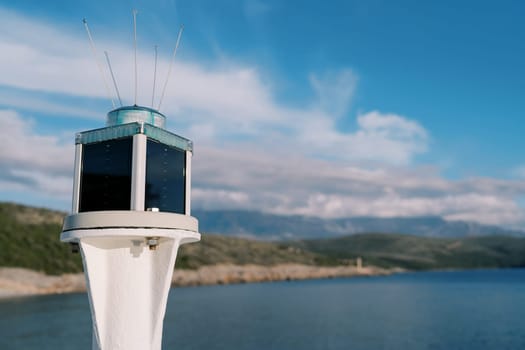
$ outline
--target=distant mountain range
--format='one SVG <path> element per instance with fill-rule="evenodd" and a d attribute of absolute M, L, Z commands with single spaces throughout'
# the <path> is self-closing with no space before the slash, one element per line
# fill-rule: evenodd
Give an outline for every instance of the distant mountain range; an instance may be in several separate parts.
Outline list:
<path fill-rule="evenodd" d="M 192 213 L 199 218 L 202 232 L 225 233 L 243 236 L 252 236 L 259 239 L 282 238 L 277 242 L 268 242 L 216 235 L 203 234 L 201 242 L 182 246 L 177 257 L 177 267 L 190 269 L 219 264 L 272 266 L 280 264 L 293 264 L 323 266 L 338 266 L 351 264 L 360 256 L 367 266 L 398 267 L 414 270 L 425 269 L 520 267 L 525 267 L 525 236 L 522 232 L 505 230 L 500 228 L 466 223 L 448 222 L 439 218 L 386 219 L 362 218 L 327 220 L 296 216 L 282 216 L 243 211 L 196 211 Z M 0 203 L 0 267 L 22 267 L 54 274 L 83 271 L 80 254 L 72 254 L 68 245 L 60 242 L 61 223 L 65 213 L 10 203 Z M 354 234 L 358 232 L 381 231 L 386 233 Z M 320 236 L 325 239 L 306 239 Z M 413 234 L 395 234 L 396 231 Z M 283 240 L 286 236 L 297 239 Z M 461 235 L 482 237 L 456 237 Z M 523 237 L 509 237 L 509 235 L 518 235 Z M 420 237 L 425 235 L 442 237 Z"/>
<path fill-rule="evenodd" d="M 361 233 L 399 233 L 415 235 L 425 237 L 447 237 L 452 238 L 493 235 L 500 235 L 525 237 L 525 231 L 512 230 L 501 227 L 461 221 L 448 221 L 436 216 L 392 218 L 358 217 L 330 219 L 302 216 L 289 216 L 269 214 L 255 211 L 227 210 L 210 211 L 206 210 L 193 210 L 191 214 L 199 219 L 199 228 L 201 232 L 222 234 L 268 240 L 285 240 L 323 238 L 330 238 Z"/>
<path fill-rule="evenodd" d="M 204 210 L 194 209 L 191 214 L 199 220 L 199 231 L 205 233 L 218 234 L 262 240 L 275 240 L 279 241 L 328 238 L 336 238 L 351 235 L 366 233 L 406 234 L 424 237 L 449 238 L 458 238 L 482 236 L 502 236 L 525 237 L 525 231 L 508 229 L 499 226 L 487 225 L 463 221 L 448 221 L 436 216 L 382 218 L 374 217 L 357 217 L 330 219 L 325 219 L 316 217 L 293 215 L 277 215 L 255 211 L 233 210 Z M 37 208 L 16 204 L 0 202 L 0 212 L 5 211 L 15 216 L 27 224 L 62 224 L 62 220 L 66 213 L 42 208 Z"/>

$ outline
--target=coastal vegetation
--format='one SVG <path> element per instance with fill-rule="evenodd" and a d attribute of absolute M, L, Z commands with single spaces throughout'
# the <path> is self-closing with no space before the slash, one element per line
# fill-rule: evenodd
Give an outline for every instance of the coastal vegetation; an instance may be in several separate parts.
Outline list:
<path fill-rule="evenodd" d="M 367 233 L 332 239 L 321 239 L 290 242 L 292 246 L 325 256 L 333 261 L 343 261 L 361 257 L 366 264 L 387 268 L 394 267 L 401 267 L 408 270 L 452 269 L 525 267 L 525 238 L 495 235 L 459 238 L 448 238 L 420 237 L 411 235 L 397 234 Z"/>
<path fill-rule="evenodd" d="M 521 267 L 525 266 L 525 238 L 498 235 L 460 238 L 438 238 L 399 234 L 366 233 L 342 236 L 337 238 L 269 242 L 223 235 L 203 234 L 201 243 L 184 245 L 179 251 L 176 268 L 194 270 L 204 266 L 221 265 L 246 265 L 275 266 L 285 264 L 294 264 L 312 266 L 340 266 L 355 265 L 357 258 L 362 258 L 363 265 L 390 268 L 394 267 L 412 270 L 435 269 L 447 269 Z M 55 275 L 65 273 L 82 272 L 82 264 L 80 255 L 71 253 L 69 245 L 59 242 L 62 220 L 65 214 L 60 212 L 8 203 L 0 203 L 0 267 L 20 267 Z"/>

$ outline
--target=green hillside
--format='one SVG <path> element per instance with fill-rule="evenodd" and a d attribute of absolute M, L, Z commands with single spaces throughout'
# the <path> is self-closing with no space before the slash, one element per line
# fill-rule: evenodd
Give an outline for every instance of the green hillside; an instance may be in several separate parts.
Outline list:
<path fill-rule="evenodd" d="M 273 265 L 287 263 L 295 263 L 309 265 L 324 265 L 328 263 L 323 255 L 314 253 L 285 244 L 280 244 L 216 235 L 209 235 L 203 234 L 200 243 L 182 245 L 178 254 L 176 267 L 185 268 L 197 268 L 203 265 L 226 264 L 231 264 L 244 265 L 248 264 L 263 265 Z"/>
<path fill-rule="evenodd" d="M 49 274 L 56 274 L 68 272 L 82 272 L 82 263 L 80 254 L 72 254 L 68 245 L 60 242 L 59 238 L 63 218 L 66 214 L 60 212 L 8 203 L 0 203 L 0 266 L 23 267 L 45 272 Z M 176 267 L 181 268 L 197 268 L 203 265 L 211 265 L 220 263 L 272 265 L 282 263 L 319 264 L 325 260 L 324 256 L 285 245 L 214 235 L 207 235 L 203 234 L 200 243 L 183 245 L 179 250 Z"/>
<path fill-rule="evenodd" d="M 264 242 L 224 236 L 203 234 L 201 242 L 184 245 L 180 248 L 176 267 L 193 269 L 204 265 L 225 264 L 245 264 L 272 265 L 284 263 L 294 263 L 312 265 L 337 265 L 353 263 L 357 257 L 362 257 L 365 265 L 373 265 L 383 267 L 398 267 L 417 270 L 423 269 L 525 267 L 525 238 L 499 236 L 490 236 L 454 239 L 416 237 L 411 235 L 374 233 L 353 235 L 339 238 L 281 242 Z M 72 254 L 68 245 L 60 242 L 59 237 L 64 213 L 8 203 L 0 203 L 0 266 L 22 267 L 53 274 L 83 271 L 80 254 Z"/>
<path fill-rule="evenodd" d="M 525 239 L 521 238 L 502 236 L 487 236 L 456 239 L 432 238 L 398 234 L 390 234 L 370 233 L 348 236 L 335 239 L 308 240 L 293 243 L 291 245 L 338 260 L 353 259 L 359 256 L 368 264 L 384 267 L 402 267 L 410 269 L 480 268 L 489 267 L 525 267 Z"/>
<path fill-rule="evenodd" d="M 7 203 L 0 203 L 0 266 L 23 267 L 45 272 L 49 274 L 56 274 L 64 272 L 77 272 L 82 271 L 82 262 L 79 254 L 71 254 L 69 246 L 59 241 L 62 219 L 65 214 L 59 212 Z"/>

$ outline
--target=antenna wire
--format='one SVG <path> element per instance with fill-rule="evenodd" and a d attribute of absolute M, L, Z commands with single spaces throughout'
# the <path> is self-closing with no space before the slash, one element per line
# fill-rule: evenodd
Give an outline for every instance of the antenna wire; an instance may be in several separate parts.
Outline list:
<path fill-rule="evenodd" d="M 154 69 L 153 86 L 152 99 L 151 104 L 151 108 L 153 108 L 154 104 L 155 91 L 156 87 L 156 83 L 157 67 L 158 49 L 157 45 L 155 45 L 155 54 Z"/>
<path fill-rule="evenodd" d="M 160 110 L 160 107 L 162 103 L 165 93 L 166 88 L 168 83 L 172 68 L 173 62 L 175 58 L 180 42 L 184 27 L 185 26 L 181 25 L 179 31 L 176 43 L 170 63 L 167 76 L 166 79 L 161 96 L 157 110 Z"/>
<path fill-rule="evenodd" d="M 137 84 L 138 86 L 137 79 L 137 39 L 136 20 L 136 16 L 138 12 L 135 8 L 133 11 L 133 16 L 134 36 L 134 55 L 135 83 L 134 104 L 135 105 L 137 105 Z"/>
<path fill-rule="evenodd" d="M 111 75 L 113 82 L 117 95 L 121 107 L 123 106 L 121 98 L 119 91 L 114 74 L 112 68 L 110 61 L 109 56 L 107 51 L 104 51 L 104 52 L 107 62 Z"/>
<path fill-rule="evenodd" d="M 115 103 L 111 95 L 110 89 L 105 77 L 102 66 L 99 61 L 97 56 L 97 52 L 94 43 L 88 24 L 86 19 L 84 17 L 83 21 L 89 40 L 91 49 L 96 62 L 105 87 L 106 89 L 106 93 L 108 98 L 111 102 L 114 109 L 116 107 Z"/>

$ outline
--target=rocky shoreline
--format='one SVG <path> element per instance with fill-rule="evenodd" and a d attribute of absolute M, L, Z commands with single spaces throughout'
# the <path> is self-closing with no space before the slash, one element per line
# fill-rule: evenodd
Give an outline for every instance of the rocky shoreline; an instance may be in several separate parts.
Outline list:
<path fill-rule="evenodd" d="M 404 271 L 400 269 L 385 269 L 369 266 L 359 268 L 354 266 L 321 267 L 296 264 L 283 264 L 272 266 L 248 265 L 220 265 L 204 266 L 196 270 L 184 270 L 178 269 L 174 271 L 172 282 L 173 286 L 190 286 L 261 282 L 348 277 L 386 275 Z M 38 295 L 86 292 L 84 274 L 65 274 L 58 276 L 50 276 L 43 273 L 21 268 L 0 268 L 0 298 L 7 298 Z"/>

